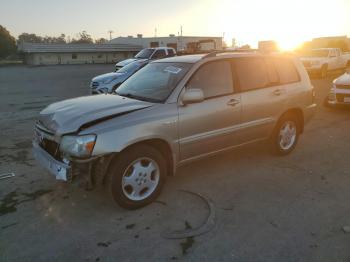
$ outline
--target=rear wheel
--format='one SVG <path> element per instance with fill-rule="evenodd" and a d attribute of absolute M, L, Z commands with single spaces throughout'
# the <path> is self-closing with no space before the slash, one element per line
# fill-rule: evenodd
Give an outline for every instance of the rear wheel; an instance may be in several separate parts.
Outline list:
<path fill-rule="evenodd" d="M 112 163 L 108 175 L 108 185 L 112 198 L 121 206 L 128 209 L 136 209 L 144 206 L 155 200 L 160 193 L 166 177 L 166 162 L 160 152 L 148 145 L 139 145 L 130 148 L 120 154 L 116 162 Z"/>
<path fill-rule="evenodd" d="M 280 155 L 287 155 L 293 151 L 298 141 L 300 130 L 299 120 L 295 114 L 287 114 L 281 118 L 275 128 L 272 138 L 272 148 L 274 153 Z"/>

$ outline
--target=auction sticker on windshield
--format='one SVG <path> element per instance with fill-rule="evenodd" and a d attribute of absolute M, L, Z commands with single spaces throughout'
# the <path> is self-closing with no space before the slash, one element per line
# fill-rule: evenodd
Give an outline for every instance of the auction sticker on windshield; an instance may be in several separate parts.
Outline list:
<path fill-rule="evenodd" d="M 174 66 L 169 66 L 165 68 L 164 71 L 164 72 L 168 72 L 174 74 L 179 74 L 177 73 L 181 72 L 182 69 Z"/>

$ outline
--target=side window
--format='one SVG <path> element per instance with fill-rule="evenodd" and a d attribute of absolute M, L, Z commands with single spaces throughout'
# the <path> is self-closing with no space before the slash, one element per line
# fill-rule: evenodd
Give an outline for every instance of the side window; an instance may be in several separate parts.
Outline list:
<path fill-rule="evenodd" d="M 274 64 L 279 76 L 280 82 L 282 84 L 286 84 L 300 81 L 300 77 L 297 70 L 294 65 L 294 64 L 290 59 L 286 58 L 273 58 Z"/>
<path fill-rule="evenodd" d="M 158 59 L 163 58 L 167 55 L 166 54 L 165 50 L 161 50 L 163 49 L 159 50 L 155 51 L 156 52 L 152 55 L 152 59 Z"/>
<path fill-rule="evenodd" d="M 167 49 L 168 53 L 169 58 L 170 57 L 173 57 L 175 55 L 173 49 Z"/>
<path fill-rule="evenodd" d="M 268 71 L 267 73 L 266 65 L 263 59 L 254 57 L 255 58 L 238 58 L 234 60 L 235 70 L 240 84 L 240 88 L 242 92 L 267 87 L 270 83 L 268 76 Z"/>
<path fill-rule="evenodd" d="M 195 73 L 187 84 L 187 88 L 199 88 L 203 90 L 204 96 L 205 98 L 209 98 L 224 95 L 233 93 L 233 83 L 232 79 L 231 62 L 224 60 L 220 61 L 216 61 L 207 63 L 200 67 Z"/>
<path fill-rule="evenodd" d="M 265 60 L 266 67 L 269 80 L 269 81 L 271 85 L 278 84 L 280 82 L 278 73 L 277 72 L 274 62 L 271 58 L 267 58 L 263 59 Z"/>

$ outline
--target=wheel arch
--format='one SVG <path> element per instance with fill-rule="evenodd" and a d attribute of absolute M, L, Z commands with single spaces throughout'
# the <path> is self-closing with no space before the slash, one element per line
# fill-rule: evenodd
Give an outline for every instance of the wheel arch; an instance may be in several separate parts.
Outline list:
<path fill-rule="evenodd" d="M 129 150 L 141 144 L 150 146 L 154 148 L 160 152 L 164 157 L 166 161 L 167 167 L 167 175 L 172 177 L 175 173 L 175 160 L 172 152 L 171 147 L 168 142 L 163 139 L 157 138 L 148 138 L 150 139 L 141 140 L 129 145 L 124 148 L 119 152 L 117 152 L 113 153 L 113 159 L 116 160 L 118 159 L 118 156 L 127 150 Z M 108 168 L 107 166 L 107 171 L 105 175 L 107 175 L 111 165 L 111 163 L 110 162 Z"/>
<path fill-rule="evenodd" d="M 277 125 L 283 117 L 289 114 L 292 114 L 297 116 L 298 122 L 300 129 L 300 134 L 302 134 L 304 130 L 304 115 L 302 109 L 298 108 L 291 108 L 289 109 L 280 115 L 277 122 L 276 123 L 276 127 Z"/>

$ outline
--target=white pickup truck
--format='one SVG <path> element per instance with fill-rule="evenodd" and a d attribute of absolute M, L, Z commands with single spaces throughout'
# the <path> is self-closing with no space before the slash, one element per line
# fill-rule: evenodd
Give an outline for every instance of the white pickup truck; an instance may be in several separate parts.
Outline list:
<path fill-rule="evenodd" d="M 314 73 L 318 73 L 323 78 L 327 76 L 328 71 L 338 70 L 340 69 L 344 69 L 348 66 L 350 66 L 350 54 L 342 53 L 341 48 L 320 48 L 318 49 L 313 49 L 308 51 L 300 58 L 306 69 L 310 74 Z"/>

